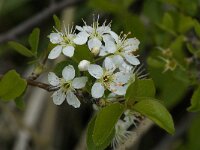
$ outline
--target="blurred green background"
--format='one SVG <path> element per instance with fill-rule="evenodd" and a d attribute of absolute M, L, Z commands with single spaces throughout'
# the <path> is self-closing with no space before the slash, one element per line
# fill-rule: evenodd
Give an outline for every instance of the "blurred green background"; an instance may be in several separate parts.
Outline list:
<path fill-rule="evenodd" d="M 137 150 L 200 150 L 200 129 L 200 114 L 198 112 L 188 112 L 187 109 L 190 105 L 190 101 L 193 92 L 200 82 L 200 26 L 199 22 L 200 18 L 200 0 L 87 0 L 28 0 L 0 0 L 0 75 L 11 69 L 15 69 L 25 76 L 30 73 L 30 69 L 34 66 L 30 63 L 26 63 L 30 60 L 20 55 L 8 46 L 7 42 L 11 40 L 15 40 L 27 45 L 27 41 L 28 35 L 35 26 L 41 28 L 40 53 L 48 44 L 48 35 L 52 30 L 54 25 L 53 14 L 55 14 L 67 24 L 83 25 L 82 18 L 89 24 L 93 22 L 93 16 L 100 15 L 100 23 L 103 23 L 106 19 L 108 23 L 112 21 L 112 29 L 119 34 L 122 30 L 125 33 L 131 32 L 130 37 L 136 37 L 141 41 L 139 53 L 141 61 L 149 75 L 154 81 L 157 88 L 157 98 L 162 100 L 164 104 L 170 109 L 175 122 L 176 132 L 173 136 L 168 135 L 164 130 L 154 126 L 145 133 L 139 142 L 133 145 L 130 149 Z M 27 93 L 24 97 L 25 107 L 21 110 L 16 108 L 13 102 L 8 103 L 0 102 L 0 150 L 8 150 L 12 149 L 17 150 L 60 150 L 85 149 L 85 134 L 86 126 L 92 114 L 92 107 L 90 101 L 83 102 L 81 109 L 75 109 L 69 106 L 65 103 L 61 106 L 53 106 L 50 96 L 47 92 L 33 88 L 29 88 Z M 44 81 L 46 77 L 44 74 L 39 80 Z M 44 18 L 33 20 L 35 16 Z M 52 65 L 52 61 L 48 64 Z M 44 11 L 47 13 L 45 16 Z"/>

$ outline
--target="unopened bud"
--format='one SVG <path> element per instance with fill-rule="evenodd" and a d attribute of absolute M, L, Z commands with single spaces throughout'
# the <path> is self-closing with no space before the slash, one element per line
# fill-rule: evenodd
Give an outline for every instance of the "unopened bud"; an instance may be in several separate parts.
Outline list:
<path fill-rule="evenodd" d="M 92 53 L 96 56 L 99 54 L 100 50 L 100 48 L 98 47 L 93 47 L 91 50 Z"/>
<path fill-rule="evenodd" d="M 79 70 L 82 71 L 87 71 L 90 64 L 90 62 L 86 60 L 82 60 L 82 62 L 81 60 L 78 66 Z"/>

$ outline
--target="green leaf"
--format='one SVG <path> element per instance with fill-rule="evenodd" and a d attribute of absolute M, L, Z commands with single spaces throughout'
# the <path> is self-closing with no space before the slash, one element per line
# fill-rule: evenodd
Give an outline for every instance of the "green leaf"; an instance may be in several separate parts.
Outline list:
<path fill-rule="evenodd" d="M 15 99 L 15 103 L 18 109 L 23 110 L 25 109 L 25 103 L 23 99 L 23 96 L 19 96 L 21 97 L 18 97 Z"/>
<path fill-rule="evenodd" d="M 180 21 L 179 19 L 178 31 L 183 34 L 185 33 L 192 28 L 193 28 L 194 24 L 194 22 L 193 18 L 189 16 L 185 16 L 181 14 L 179 17 Z"/>
<path fill-rule="evenodd" d="M 39 28 L 35 28 L 30 35 L 28 41 L 30 45 L 31 49 L 31 50 L 35 56 L 36 55 L 37 55 L 38 46 L 39 42 L 40 30 Z"/>
<path fill-rule="evenodd" d="M 187 133 L 188 131 L 187 135 L 186 146 L 184 146 L 188 149 L 186 150 L 198 150 L 200 146 L 200 141 L 199 143 L 200 135 L 200 129 L 199 131 L 200 123 L 200 115 L 198 112 L 197 114 L 193 115 L 195 114 L 191 114 L 194 116 L 192 118 L 191 116 L 189 117 L 193 119 L 190 119 L 190 125 L 188 130 L 187 128 Z"/>
<path fill-rule="evenodd" d="M 187 43 L 187 45 L 186 45 L 188 50 L 189 50 L 190 53 L 195 55 L 195 54 L 197 50 L 191 45 L 193 44 Z"/>
<path fill-rule="evenodd" d="M 8 41 L 9 46 L 10 46 L 16 51 L 22 55 L 23 55 L 27 57 L 31 57 L 35 56 L 30 50 L 21 44 L 14 41 L 10 41 L 9 43 Z"/>
<path fill-rule="evenodd" d="M 75 51 L 77 52 L 75 52 L 73 57 L 75 61 L 76 60 L 77 62 L 81 62 L 79 61 L 84 60 L 93 61 L 93 57 L 94 57 L 92 53 L 90 51 L 87 46 L 86 46 L 80 45 L 82 46 L 76 46 L 76 50 Z"/>
<path fill-rule="evenodd" d="M 115 126 L 115 125 L 122 114 L 124 110 L 124 106 L 118 103 L 114 103 L 100 110 L 98 114 L 95 122 L 93 136 L 93 140 L 95 144 L 95 145 L 99 146 L 106 142 L 106 141 L 108 138 L 112 133 Z"/>
<path fill-rule="evenodd" d="M 95 145 L 92 136 L 93 138 L 94 124 L 95 126 L 96 114 L 91 120 L 88 125 L 87 134 L 87 142 L 86 140 L 87 144 L 87 149 L 90 150 L 104 150 L 111 142 L 114 136 L 115 132 L 114 128 L 112 132 L 108 137 L 103 144 L 99 145 L 100 146 Z"/>
<path fill-rule="evenodd" d="M 196 19 L 194 26 L 195 31 L 199 38 L 200 38 L 200 24 Z"/>
<path fill-rule="evenodd" d="M 163 18 L 163 22 L 162 22 L 165 27 L 169 29 L 173 29 L 174 27 L 174 23 L 173 19 L 169 13 L 165 13 Z"/>
<path fill-rule="evenodd" d="M 172 17 L 169 13 L 165 13 L 164 15 L 161 23 L 156 23 L 157 26 L 163 30 L 169 33 L 174 36 L 177 36 L 176 32 L 174 28 L 175 24 L 174 26 L 174 21 Z"/>
<path fill-rule="evenodd" d="M 195 112 L 200 110 L 200 85 L 194 92 L 191 99 L 191 106 L 186 110 L 190 111 Z"/>
<path fill-rule="evenodd" d="M 155 89 L 154 84 L 152 79 L 145 79 L 139 80 L 141 79 L 136 78 L 135 82 L 134 82 L 128 87 L 125 97 L 128 100 L 135 100 L 135 98 L 140 97 L 154 97 L 155 95 Z"/>
<path fill-rule="evenodd" d="M 131 107 L 131 109 L 140 113 L 146 116 L 154 122 L 159 126 L 171 134 L 173 134 L 175 130 L 173 120 L 170 114 L 166 108 L 160 103 L 157 100 L 149 98 L 145 98 L 141 101 L 140 101 Z"/>
<path fill-rule="evenodd" d="M 12 71 L 7 72 L 0 81 L 0 97 L 5 100 L 8 101 L 14 99 L 18 97 L 23 93 L 26 88 L 27 84 L 26 80 L 22 79 L 19 75 L 15 70 L 10 70 Z"/>
<path fill-rule="evenodd" d="M 60 19 L 55 15 L 53 15 L 53 17 L 56 29 L 59 30 L 61 30 L 61 26 Z"/>

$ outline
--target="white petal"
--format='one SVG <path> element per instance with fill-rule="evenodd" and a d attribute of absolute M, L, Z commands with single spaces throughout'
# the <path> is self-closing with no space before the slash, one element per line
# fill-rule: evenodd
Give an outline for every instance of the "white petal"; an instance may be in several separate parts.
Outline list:
<path fill-rule="evenodd" d="M 119 55 L 114 55 L 112 58 L 112 60 L 117 67 L 119 67 L 123 62 L 124 64 L 124 59 Z"/>
<path fill-rule="evenodd" d="M 105 48 L 105 46 L 101 46 L 100 49 L 99 56 L 104 56 L 108 54 L 108 53 Z"/>
<path fill-rule="evenodd" d="M 119 70 L 122 72 L 127 73 L 132 73 L 133 71 L 133 66 L 128 64 L 125 62 L 124 62 L 119 66 Z"/>
<path fill-rule="evenodd" d="M 95 83 L 92 87 L 91 91 L 92 97 L 97 98 L 99 98 L 103 96 L 104 94 L 104 88 L 101 83 L 97 82 L 98 83 Z"/>
<path fill-rule="evenodd" d="M 107 57 L 106 57 L 104 61 L 104 65 L 107 71 L 112 72 L 116 69 L 116 67 L 114 63 L 111 58 Z"/>
<path fill-rule="evenodd" d="M 128 86 L 124 85 L 126 86 L 118 86 L 114 83 L 110 85 L 110 90 L 114 93 L 118 95 L 125 95 L 126 93 L 126 89 L 127 91 Z"/>
<path fill-rule="evenodd" d="M 127 51 L 134 51 L 138 49 L 140 42 L 137 38 L 130 38 L 126 40 L 124 46 L 125 44 L 125 46 L 124 50 Z"/>
<path fill-rule="evenodd" d="M 119 37 L 115 32 L 111 31 L 109 32 L 111 36 L 115 39 L 116 43 L 119 39 Z"/>
<path fill-rule="evenodd" d="M 134 65 L 139 65 L 140 63 L 140 62 L 135 56 L 127 54 L 124 54 L 125 59 L 131 64 Z"/>
<path fill-rule="evenodd" d="M 78 33 L 73 41 L 74 43 L 78 45 L 82 45 L 86 43 L 88 39 L 89 35 L 88 33 L 87 35 L 87 33 L 83 31 L 84 32 L 80 32 Z"/>
<path fill-rule="evenodd" d="M 48 80 L 50 84 L 54 86 L 58 86 L 60 82 L 58 77 L 57 77 L 55 73 L 51 72 L 49 72 L 48 75 Z"/>
<path fill-rule="evenodd" d="M 71 65 L 66 66 L 63 70 L 62 73 L 63 78 L 67 81 L 72 80 L 75 76 L 75 70 L 73 66 Z"/>
<path fill-rule="evenodd" d="M 103 68 L 102 70 L 101 66 L 95 64 L 91 64 L 90 66 L 89 64 L 88 71 L 90 74 L 91 75 L 97 79 L 100 79 L 103 75 Z"/>
<path fill-rule="evenodd" d="M 80 102 L 77 97 L 76 97 L 72 91 L 69 91 L 67 94 L 67 100 L 68 104 L 73 106 L 75 108 L 79 108 L 80 106 Z"/>
<path fill-rule="evenodd" d="M 88 41 L 88 46 L 91 51 L 93 48 L 98 48 L 99 50 L 102 44 L 101 41 L 97 38 L 93 38 Z"/>
<path fill-rule="evenodd" d="M 73 88 L 77 89 L 81 89 L 81 88 L 85 87 L 86 83 L 88 80 L 88 78 L 86 77 L 77 77 L 79 78 L 75 78 L 72 83 Z"/>
<path fill-rule="evenodd" d="M 111 27 L 107 26 L 103 25 L 104 26 L 101 26 L 97 28 L 97 32 L 102 35 L 106 33 L 109 33 L 111 29 L 109 28 Z"/>
<path fill-rule="evenodd" d="M 53 93 L 53 96 L 52 94 L 54 104 L 59 105 L 61 105 L 65 99 L 66 95 L 60 90 L 57 91 Z"/>
<path fill-rule="evenodd" d="M 114 53 L 117 49 L 117 47 L 115 43 L 111 41 L 106 41 L 105 44 L 106 51 L 108 51 L 110 53 Z"/>
<path fill-rule="evenodd" d="M 131 74 L 129 73 L 118 72 L 114 74 L 115 78 L 114 80 L 116 83 L 121 85 L 122 84 L 123 84 L 127 83 L 131 76 Z"/>
<path fill-rule="evenodd" d="M 92 33 L 94 29 L 90 26 L 86 25 L 87 26 L 83 26 L 83 28 L 87 33 L 91 34 Z"/>
<path fill-rule="evenodd" d="M 115 42 L 112 36 L 108 34 L 106 34 L 102 36 L 103 38 L 103 40 L 105 43 L 110 41 Z"/>
<path fill-rule="evenodd" d="M 84 31 L 84 29 L 80 26 L 76 25 L 76 29 L 80 31 Z"/>
<path fill-rule="evenodd" d="M 51 43 L 56 44 L 57 44 L 63 41 L 63 39 L 61 33 L 51 33 L 49 36 Z"/>
<path fill-rule="evenodd" d="M 65 56 L 72 57 L 74 54 L 74 49 L 76 49 L 72 46 L 65 46 L 67 47 L 63 48 L 63 53 Z"/>
<path fill-rule="evenodd" d="M 59 46 L 54 47 L 51 51 L 48 56 L 48 59 L 53 59 L 57 58 L 60 54 L 62 50 L 62 46 L 58 45 Z"/>

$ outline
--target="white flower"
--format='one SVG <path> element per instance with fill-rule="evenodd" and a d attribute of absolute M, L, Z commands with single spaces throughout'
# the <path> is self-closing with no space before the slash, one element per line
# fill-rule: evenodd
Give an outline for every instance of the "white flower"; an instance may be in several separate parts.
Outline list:
<path fill-rule="evenodd" d="M 96 22 L 93 22 L 92 26 L 87 25 L 85 21 L 84 23 L 86 24 L 82 27 L 80 26 L 76 26 L 76 29 L 80 31 L 76 36 L 76 38 L 74 40 L 75 43 L 79 45 L 83 45 L 84 44 L 88 41 L 88 46 L 92 53 L 96 54 L 97 55 L 99 53 L 100 49 L 101 45 L 102 47 L 102 42 L 105 37 L 111 31 L 109 23 L 107 26 L 105 21 L 102 26 L 99 26 L 99 21 L 98 23 L 99 16 Z"/>
<path fill-rule="evenodd" d="M 99 98 L 103 96 L 104 95 L 104 91 L 107 89 L 113 93 L 117 94 L 118 95 L 125 95 L 128 86 L 126 85 L 125 85 L 128 81 L 130 77 L 130 76 L 129 72 L 128 74 L 121 72 L 112 73 L 114 72 L 116 68 L 114 64 L 110 58 L 108 56 L 104 61 L 103 68 L 100 66 L 95 64 L 91 64 L 88 68 L 88 71 L 93 77 L 97 79 L 93 86 L 92 85 L 91 93 L 94 98 Z"/>
<path fill-rule="evenodd" d="M 140 63 L 140 61 L 136 58 L 138 57 L 134 54 L 136 50 L 137 50 L 140 43 L 138 39 L 134 38 L 130 38 L 126 39 L 127 35 L 126 35 L 123 37 L 122 38 L 115 33 L 116 32 L 110 31 L 110 35 L 112 36 L 113 40 L 109 40 L 109 42 L 105 42 L 105 48 L 102 48 L 102 51 L 104 51 L 99 53 L 103 53 L 105 56 L 105 53 L 113 54 L 115 56 L 110 56 L 112 57 L 114 62 L 115 62 L 119 65 L 125 62 L 122 60 L 125 60 L 132 65 L 139 65 Z"/>
<path fill-rule="evenodd" d="M 49 36 L 51 44 L 52 43 L 57 45 L 50 51 L 50 52 L 48 56 L 49 59 L 54 59 L 58 57 L 61 53 L 62 52 L 65 56 L 72 57 L 74 54 L 75 47 L 75 43 L 73 41 L 75 37 L 74 31 L 73 30 L 73 26 L 70 30 L 68 25 L 68 28 L 64 27 L 64 31 L 63 33 L 58 31 L 56 32 L 58 33 L 51 33 Z"/>
<path fill-rule="evenodd" d="M 128 127 L 126 123 L 127 122 L 121 121 L 123 120 L 118 120 L 117 124 L 115 126 L 115 135 L 112 141 L 112 146 L 114 150 L 118 148 L 118 147 L 123 145 L 130 137 L 131 135 L 132 137 L 133 133 L 134 132 L 126 130 L 128 129 Z"/>
<path fill-rule="evenodd" d="M 48 75 L 48 80 L 51 85 L 59 88 L 59 90 L 55 91 L 52 96 L 54 104 L 59 105 L 61 105 L 65 99 L 66 99 L 69 105 L 71 105 L 76 108 L 80 107 L 80 102 L 74 93 L 76 90 L 74 89 L 80 89 L 84 87 L 85 87 L 86 83 L 88 79 L 87 77 L 80 77 L 74 78 L 75 76 L 75 71 L 73 66 L 71 65 L 69 65 L 65 67 L 62 72 L 62 78 L 58 78 L 55 74 L 56 73 L 50 72 Z"/>
<path fill-rule="evenodd" d="M 91 63 L 87 60 L 84 60 L 80 61 L 80 62 L 78 66 L 79 70 L 82 71 L 87 71 L 90 64 Z"/>
<path fill-rule="evenodd" d="M 137 123 L 141 121 L 135 116 L 138 115 L 136 112 L 132 112 L 131 110 L 126 110 L 124 113 L 125 116 L 123 120 L 124 120 L 127 126 L 130 127 L 131 125 L 135 125 L 133 126 L 137 127 Z"/>

